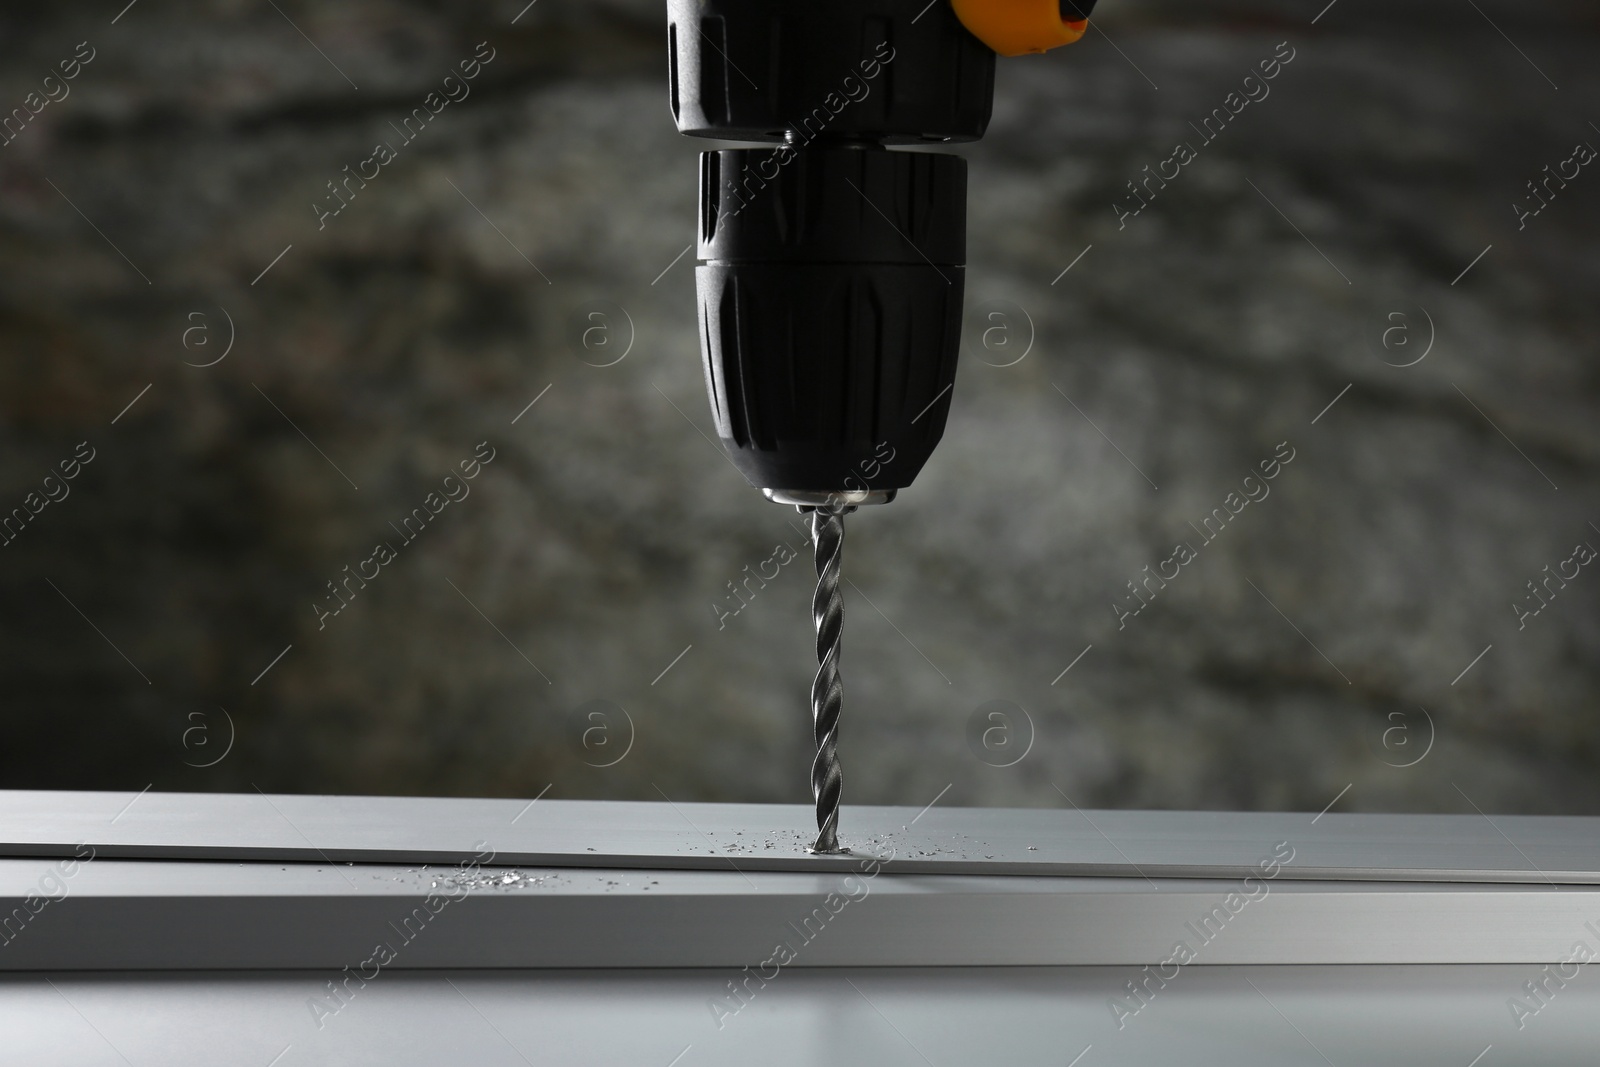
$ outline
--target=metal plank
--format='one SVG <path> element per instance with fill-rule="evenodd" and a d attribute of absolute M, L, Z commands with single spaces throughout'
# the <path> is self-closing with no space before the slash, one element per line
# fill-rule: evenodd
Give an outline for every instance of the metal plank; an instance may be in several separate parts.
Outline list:
<path fill-rule="evenodd" d="M 456 863 L 488 849 L 499 863 L 549 867 L 844 872 L 855 868 L 853 857 L 819 857 L 805 853 L 813 813 L 806 806 L 589 801 L 221 794 L 0 791 L 0 857 L 66 856 L 83 843 L 105 858 L 331 861 L 393 864 Z M 1252 871 L 1286 841 L 1296 852 L 1280 876 L 1286 879 L 1600 884 L 1600 817 L 1263 813 L 877 807 L 844 808 L 845 842 L 859 853 L 894 855 L 897 873 L 1061 876 L 1238 878 Z"/>
<path fill-rule="evenodd" d="M 854 874 L 549 868 L 414 868 L 373 865 L 101 860 L 72 864 L 37 859 L 0 861 L 0 970 L 94 970 L 319 968 L 375 972 L 397 968 L 718 967 L 774 971 L 797 967 L 1160 964 L 1183 942 L 1194 957 L 1178 964 L 1322 964 L 1555 963 L 1570 959 L 1577 940 L 1600 948 L 1600 887 L 1443 883 L 1036 877 L 900 874 L 894 861 L 865 866 Z"/>

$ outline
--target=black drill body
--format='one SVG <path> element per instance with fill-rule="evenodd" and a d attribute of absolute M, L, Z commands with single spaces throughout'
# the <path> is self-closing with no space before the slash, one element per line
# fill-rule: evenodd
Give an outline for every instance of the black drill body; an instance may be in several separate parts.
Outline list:
<path fill-rule="evenodd" d="M 696 285 L 705 379 L 719 438 L 738 469 L 770 499 L 809 511 L 818 583 L 813 603 L 818 668 L 811 695 L 816 753 L 811 776 L 818 830 L 812 852 L 841 852 L 837 831 L 842 778 L 838 757 L 841 675 L 843 517 L 859 505 L 886 503 L 916 478 L 943 434 L 955 381 L 964 294 L 966 163 L 956 155 L 887 147 L 975 140 L 985 132 L 992 105 L 996 52 L 968 31 L 948 0 L 668 0 L 671 110 L 681 133 L 762 145 L 716 149 L 701 154 Z M 1033 0 L 1032 15 L 1046 42 L 1032 52 L 1081 34 L 1061 35 L 1062 23 L 1086 15 L 1090 0 L 1056 11 L 1052 0 Z M 982 7 L 977 17 L 1015 14 Z"/>

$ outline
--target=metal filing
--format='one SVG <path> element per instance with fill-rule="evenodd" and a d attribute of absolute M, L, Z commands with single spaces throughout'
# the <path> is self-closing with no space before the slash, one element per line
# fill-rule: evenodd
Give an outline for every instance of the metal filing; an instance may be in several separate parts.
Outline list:
<path fill-rule="evenodd" d="M 966 163 L 946 153 L 894 151 L 889 146 L 973 141 L 984 134 L 992 108 L 995 56 L 1044 51 L 1082 36 L 1092 0 L 668 0 L 670 105 L 680 133 L 774 146 L 712 150 L 701 154 L 696 284 L 705 378 L 718 435 L 734 464 L 770 500 L 810 512 L 819 582 L 813 604 L 819 668 L 811 691 L 817 754 L 811 776 L 818 828 L 813 853 L 838 853 L 841 594 L 842 517 L 862 505 L 888 503 L 915 479 L 943 434 L 953 389 L 961 328 L 965 250 Z"/>

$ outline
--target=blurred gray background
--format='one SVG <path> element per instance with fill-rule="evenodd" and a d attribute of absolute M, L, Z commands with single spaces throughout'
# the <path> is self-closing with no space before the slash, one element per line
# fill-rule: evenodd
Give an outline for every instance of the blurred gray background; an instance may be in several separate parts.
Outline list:
<path fill-rule="evenodd" d="M 9 128 L 0 156 L 0 507 L 9 515 L 85 440 L 95 458 L 0 550 L 0 786 L 625 798 L 808 801 L 812 573 L 798 517 L 746 486 L 712 444 L 695 332 L 691 241 L 699 145 L 675 134 L 666 104 L 665 11 L 656 0 L 523 0 L 485 4 L 112 1 L 0 12 L 0 110 L 16 109 L 87 42 L 70 94 Z M 970 147 L 969 327 L 945 441 L 912 490 L 848 521 L 843 753 L 846 803 L 1296 809 L 1600 813 L 1600 572 L 1575 547 L 1600 544 L 1599 166 L 1572 163 L 1578 143 L 1600 146 L 1599 14 L 1584 3 L 1105 0 L 1085 41 L 1042 57 L 1001 60 L 991 133 Z M 1113 203 L 1286 40 L 1295 58 L 1157 198 L 1120 228 Z M 319 627 L 316 603 L 484 440 L 496 459 L 347 606 Z M 495 58 L 321 230 L 314 205 L 484 40 Z M 1210 543 L 1195 528 L 1284 442 L 1295 458 Z M 1136 617 L 1129 585 L 1183 542 L 1197 555 Z M 781 543 L 800 554 L 733 616 L 729 585 L 764 567 Z"/>

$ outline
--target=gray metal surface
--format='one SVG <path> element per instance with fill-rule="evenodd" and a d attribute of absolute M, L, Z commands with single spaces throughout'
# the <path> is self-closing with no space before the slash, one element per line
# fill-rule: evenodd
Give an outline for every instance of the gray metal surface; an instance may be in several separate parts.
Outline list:
<path fill-rule="evenodd" d="M 82 842 L 102 857 L 419 863 L 457 863 L 489 848 L 497 863 L 549 867 L 835 872 L 855 871 L 861 854 L 894 855 L 895 873 L 1236 879 L 1254 870 L 1283 841 L 1296 850 L 1279 879 L 1600 884 L 1600 817 L 1264 813 L 845 807 L 843 843 L 858 856 L 817 856 L 806 851 L 815 814 L 806 806 L 328 796 L 0 791 L 0 857 L 67 856 Z"/>
<path fill-rule="evenodd" d="M 384 944 L 394 956 L 383 968 L 580 967 L 768 967 L 1160 964 L 1182 942 L 1198 964 L 1553 963 L 1569 957 L 1576 939 L 1600 948 L 1600 888 L 1504 884 L 1171 880 L 895 874 L 893 862 L 852 875 L 715 871 L 388 867 L 373 865 L 92 860 L 61 876 L 54 861 L 0 860 L 0 970 L 69 970 L 357 967 Z"/>
<path fill-rule="evenodd" d="M 1600 1032 L 1600 986 L 1584 962 L 1600 953 L 1600 886 L 1595 884 L 1593 820 L 1564 819 L 851 809 L 877 857 L 808 857 L 806 808 L 364 798 L 6 793 L 0 797 L 0 836 L 31 857 L 0 859 L 0 1006 L 0 1067 L 16 1064 L 395 1064 L 797 1064 L 1306 1065 L 1386 1063 L 1446 1067 L 1590 1063 Z M 374 861 L 393 853 L 447 860 L 428 867 Z M 557 856 L 561 863 L 501 867 L 510 855 Z M 1404 879 L 1415 868 L 1444 878 Z"/>
<path fill-rule="evenodd" d="M 1068 1067 L 1366 1067 L 1379 1064 L 1412 1067 L 1567 1067 L 1593 1063 L 1600 1030 L 1600 978 L 1584 973 L 1570 981 L 1519 1028 L 1506 1003 L 1539 975 L 1537 967 L 1441 967 L 1192 968 L 1160 990 L 1136 1015 L 1118 1020 L 1107 1007 L 1133 976 L 1124 968 L 807 971 L 781 974 L 732 1014 L 715 1014 L 731 975 L 725 971 L 602 972 L 384 973 L 328 1008 L 327 973 L 0 977 L 0 1065 L 165 1067 L 460 1064 L 487 1067 L 563 1065 L 649 1067 L 810 1067 Z"/>

